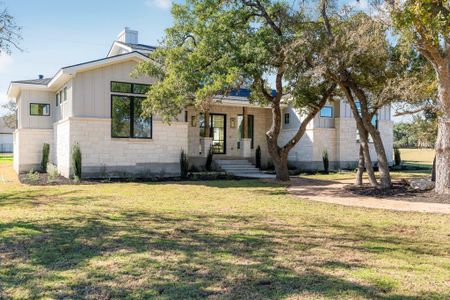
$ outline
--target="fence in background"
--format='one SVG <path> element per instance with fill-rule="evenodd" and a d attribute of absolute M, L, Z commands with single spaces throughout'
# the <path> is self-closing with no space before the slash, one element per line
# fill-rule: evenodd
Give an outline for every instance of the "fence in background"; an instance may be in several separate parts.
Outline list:
<path fill-rule="evenodd" d="M 4 144 L 0 144 L 0 153 L 12 153 L 13 151 L 13 144 L 11 143 L 2 143 Z"/>

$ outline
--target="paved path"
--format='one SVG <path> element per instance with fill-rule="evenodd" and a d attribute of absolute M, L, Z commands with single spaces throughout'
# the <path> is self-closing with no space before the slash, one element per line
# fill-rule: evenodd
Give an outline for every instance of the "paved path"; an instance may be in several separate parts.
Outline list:
<path fill-rule="evenodd" d="M 358 207 L 383 209 L 401 211 L 410 211 L 434 213 L 450 214 L 450 204 L 415 202 L 383 199 L 372 197 L 355 195 L 345 190 L 344 186 L 352 183 L 354 180 L 318 180 L 314 179 L 294 178 L 288 189 L 289 192 L 295 196 L 305 199 L 322 202 Z"/>

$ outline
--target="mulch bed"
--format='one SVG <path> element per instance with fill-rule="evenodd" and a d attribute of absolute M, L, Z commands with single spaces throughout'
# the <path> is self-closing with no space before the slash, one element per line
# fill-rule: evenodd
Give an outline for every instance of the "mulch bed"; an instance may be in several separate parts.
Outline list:
<path fill-rule="evenodd" d="M 50 182 L 49 181 L 47 173 L 39 173 L 39 178 L 36 180 L 32 180 L 25 174 L 19 174 L 19 181 L 24 184 L 40 186 L 53 185 L 58 185 L 97 184 L 102 183 L 106 184 L 111 183 L 138 182 L 142 183 L 149 182 L 160 182 L 195 181 L 225 180 L 237 180 L 241 179 L 221 172 L 197 172 L 189 174 L 188 178 L 174 177 L 123 177 L 101 178 L 88 178 L 77 181 L 60 176 Z"/>
<path fill-rule="evenodd" d="M 393 187 L 390 189 L 378 189 L 366 184 L 362 186 L 346 185 L 345 189 L 349 192 L 356 195 L 363 196 L 373 197 L 382 199 L 406 201 L 415 202 L 438 203 L 450 204 L 450 195 L 441 195 L 437 194 L 432 191 L 421 191 L 415 190 L 409 186 L 406 182 L 402 181 L 393 182 Z"/>

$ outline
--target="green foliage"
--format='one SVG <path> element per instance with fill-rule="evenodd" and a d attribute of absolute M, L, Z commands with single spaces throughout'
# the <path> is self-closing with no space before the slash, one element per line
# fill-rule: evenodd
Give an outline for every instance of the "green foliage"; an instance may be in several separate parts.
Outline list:
<path fill-rule="evenodd" d="M 257 168 L 260 169 L 261 169 L 261 147 L 258 145 L 257 149 L 256 147 L 255 156 L 255 163 Z"/>
<path fill-rule="evenodd" d="M 187 156 L 184 150 L 182 150 L 180 156 L 180 167 L 181 177 L 184 179 L 188 177 L 189 168 L 189 164 Z"/>
<path fill-rule="evenodd" d="M 435 114 L 428 112 L 423 114 L 423 116 L 415 116 L 412 122 L 408 123 L 400 123 L 394 124 L 394 146 L 398 148 L 433 148 L 435 144 L 437 136 L 438 126 L 437 122 L 437 118 Z"/>
<path fill-rule="evenodd" d="M 40 175 L 36 170 L 35 172 L 32 168 L 26 175 L 25 177 L 27 181 L 33 182 L 37 182 L 39 180 L 40 176 Z"/>
<path fill-rule="evenodd" d="M 213 147 L 210 147 L 207 157 L 205 165 L 205 169 L 208 171 L 211 171 L 212 170 L 213 154 Z"/>
<path fill-rule="evenodd" d="M 394 162 L 395 166 L 400 166 L 402 161 L 401 158 L 400 150 L 399 149 L 395 147 L 394 150 Z"/>
<path fill-rule="evenodd" d="M 47 166 L 49 159 L 50 145 L 46 143 L 44 143 L 43 146 L 43 154 L 41 164 L 41 168 L 43 172 L 47 172 Z"/>
<path fill-rule="evenodd" d="M 82 172 L 82 156 L 80 148 L 78 143 L 73 144 L 72 153 L 71 162 L 73 173 L 73 177 L 75 181 L 79 181 L 81 180 Z"/>
<path fill-rule="evenodd" d="M 329 172 L 329 162 L 328 153 L 326 149 L 325 149 L 322 154 L 322 158 L 324 170 L 324 171 L 327 175 Z"/>

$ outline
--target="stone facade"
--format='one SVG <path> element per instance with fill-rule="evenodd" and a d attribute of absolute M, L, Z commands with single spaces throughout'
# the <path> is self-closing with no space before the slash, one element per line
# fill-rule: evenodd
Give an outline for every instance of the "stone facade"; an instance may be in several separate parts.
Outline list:
<path fill-rule="evenodd" d="M 187 124 L 183 122 L 174 122 L 169 125 L 165 124 L 160 121 L 153 121 L 153 135 L 151 139 L 111 138 L 111 119 L 89 118 L 71 118 L 68 122 L 70 125 L 70 139 L 69 143 L 63 142 L 60 148 L 65 148 L 64 153 L 70 153 L 74 144 L 78 143 L 82 152 L 83 172 L 86 176 L 92 177 L 109 175 L 124 176 L 131 174 L 143 176 L 164 175 L 172 175 L 179 174 L 179 162 L 180 154 L 182 149 L 187 149 Z M 65 171 L 61 168 L 61 172 Z"/>
<path fill-rule="evenodd" d="M 17 129 L 14 134 L 14 161 L 13 165 L 16 172 L 19 173 L 27 172 L 31 170 L 40 170 L 41 166 L 40 165 L 42 160 L 43 148 L 43 144 L 46 143 L 50 145 L 50 157 L 52 157 L 53 141 L 53 130 L 49 129 Z"/>

